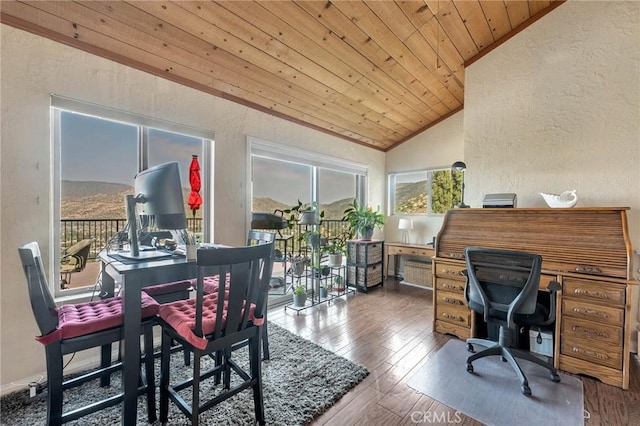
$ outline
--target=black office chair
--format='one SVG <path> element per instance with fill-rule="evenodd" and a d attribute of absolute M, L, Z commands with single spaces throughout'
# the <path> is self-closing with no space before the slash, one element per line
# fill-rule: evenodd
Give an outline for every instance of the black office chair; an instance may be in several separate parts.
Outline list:
<path fill-rule="evenodd" d="M 470 308 L 483 315 L 484 321 L 489 325 L 494 324 L 499 326 L 499 341 L 474 338 L 467 339 L 467 349 L 471 352 L 475 351 L 473 345 L 480 345 L 487 348 L 467 358 L 467 371 L 473 373 L 473 361 L 490 355 L 499 355 L 510 364 L 520 379 L 522 392 L 525 396 L 531 396 L 531 391 L 527 379 L 515 359 L 517 357 L 537 364 L 549 370 L 553 382 L 560 382 L 557 371 L 551 363 L 546 362 L 527 351 L 511 347 L 513 336 L 517 331 L 519 325 L 547 325 L 555 322 L 555 294 L 560 288 L 560 284 L 554 281 L 547 287 L 551 293 L 550 309 L 537 302 L 542 258 L 538 255 L 521 252 L 473 247 L 466 247 L 465 252 L 467 268 L 464 272 L 467 277 L 465 288 L 465 298 Z"/>
<path fill-rule="evenodd" d="M 160 394 L 160 422 L 167 423 L 169 400 L 173 401 L 190 419 L 192 425 L 198 425 L 200 412 L 208 409 L 250 387 L 253 391 L 256 421 L 260 424 L 265 424 L 260 353 L 261 340 L 263 333 L 265 299 L 267 295 L 273 259 L 273 243 L 246 247 L 199 249 L 197 255 L 198 276 L 196 298 L 162 305 L 159 309 L 160 321 L 163 329 Z M 170 344 L 173 339 L 194 353 L 192 379 L 170 385 Z M 213 376 L 218 380 L 223 376 L 223 391 L 204 403 L 200 401 L 200 381 Z M 249 372 L 233 360 L 231 353 L 236 345 L 248 340 L 249 358 Z M 212 354 L 220 355 L 220 361 L 210 371 L 200 372 L 201 357 Z M 218 276 L 219 281 L 229 284 L 219 285 L 215 293 L 204 294 L 204 277 Z M 178 392 L 191 387 L 191 404 L 187 402 Z M 239 380 L 231 384 L 231 372 L 237 373 Z"/>

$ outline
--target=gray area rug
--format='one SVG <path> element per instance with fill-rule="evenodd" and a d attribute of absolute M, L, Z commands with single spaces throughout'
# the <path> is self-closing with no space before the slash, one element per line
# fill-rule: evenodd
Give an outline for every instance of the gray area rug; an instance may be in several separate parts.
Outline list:
<path fill-rule="evenodd" d="M 422 366 L 408 382 L 410 387 L 470 417 L 489 425 L 548 426 L 563 425 L 561 426 L 583 425 L 583 386 L 581 380 L 560 372 L 561 383 L 555 383 L 551 381 L 547 370 L 525 360 L 519 362 L 528 380 L 533 396 L 525 397 L 520 391 L 520 383 L 511 366 L 496 356 L 484 358 L 474 361 L 474 374 L 466 372 L 466 359 L 468 355 L 465 342 L 460 340 L 450 340 Z"/>
<path fill-rule="evenodd" d="M 369 374 L 367 369 L 334 354 L 277 326 L 269 323 L 270 360 L 263 362 L 263 383 L 266 423 L 270 425 L 306 425 L 326 410 Z M 202 425 L 244 425 L 255 424 L 252 390 L 246 390 L 204 413 L 200 417 Z M 42 425 L 46 423 L 46 404 L 43 399 L 24 406 L 23 401 L 27 393 L 23 391 L 0 398 L 0 417 L 2 425 Z M 120 372 L 112 375 L 112 386 L 101 389 L 97 380 L 65 392 L 65 410 L 70 409 L 76 401 L 87 402 L 107 394 L 117 394 L 120 390 Z M 119 405 L 66 424 L 87 425 L 120 425 L 120 410 Z M 181 351 L 172 355 L 171 380 L 189 377 L 190 367 L 184 367 Z M 186 417 L 170 402 L 169 425 L 189 424 Z M 138 424 L 147 424 L 146 407 L 146 398 L 141 396 L 138 401 Z M 233 353 L 238 363 L 248 366 L 247 347 Z M 217 392 L 212 380 L 207 380 L 210 386 L 205 392 Z M 159 358 L 156 362 L 156 383 L 159 379 Z M 190 393 L 186 391 L 182 395 L 190 401 Z M 203 357 L 203 364 L 210 365 Z"/>

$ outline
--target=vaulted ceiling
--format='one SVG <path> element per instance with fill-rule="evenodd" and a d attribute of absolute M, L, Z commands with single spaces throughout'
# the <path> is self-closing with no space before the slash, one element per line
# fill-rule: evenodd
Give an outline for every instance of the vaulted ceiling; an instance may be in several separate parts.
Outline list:
<path fill-rule="evenodd" d="M 4 1 L 0 2 L 1 22 L 57 41 L 200 90 L 372 148 L 386 151 L 463 108 L 465 67 L 560 4 L 561 0 L 456 0 L 360 1 Z"/>

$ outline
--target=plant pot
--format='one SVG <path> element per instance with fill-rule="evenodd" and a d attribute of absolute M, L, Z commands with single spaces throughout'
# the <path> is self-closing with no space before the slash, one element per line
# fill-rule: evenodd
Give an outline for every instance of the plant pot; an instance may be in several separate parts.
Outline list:
<path fill-rule="evenodd" d="M 369 228 L 365 228 L 364 230 L 358 232 L 359 238 L 366 241 L 371 240 L 373 235 L 374 229 L 373 227 Z"/>
<path fill-rule="evenodd" d="M 293 262 L 292 265 L 292 270 L 294 275 L 296 276 L 300 276 L 304 273 L 305 269 L 305 262 L 306 261 L 302 260 L 301 261 Z"/>
<path fill-rule="evenodd" d="M 325 266 L 322 266 L 320 271 L 322 276 L 328 276 L 330 272 L 330 270 L 329 266 L 323 265 Z"/>
<path fill-rule="evenodd" d="M 322 287 L 321 286 L 319 292 L 320 298 L 327 298 L 328 294 L 328 290 L 326 288 Z"/>
<path fill-rule="evenodd" d="M 335 253 L 333 254 L 329 254 L 329 264 L 333 266 L 338 266 L 342 264 L 343 253 Z"/>
<path fill-rule="evenodd" d="M 307 297 L 307 296 L 306 292 L 305 294 L 297 295 L 298 294 L 293 294 L 293 306 L 298 307 L 302 307 L 305 305 Z"/>

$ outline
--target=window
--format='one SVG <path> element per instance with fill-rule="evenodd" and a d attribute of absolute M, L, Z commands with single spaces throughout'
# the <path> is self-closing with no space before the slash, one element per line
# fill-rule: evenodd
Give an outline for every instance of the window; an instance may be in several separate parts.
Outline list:
<path fill-rule="evenodd" d="M 189 230 L 204 234 L 208 240 L 208 225 L 205 220 L 208 195 L 208 162 L 205 158 L 214 135 L 196 129 L 54 96 L 52 100 L 52 128 L 55 160 L 59 167 L 54 167 L 55 220 L 61 224 L 54 232 L 52 246 L 54 250 L 53 263 L 57 266 L 55 279 L 51 280 L 56 296 L 66 295 L 83 292 L 95 285 L 99 272 L 99 263 L 95 262 L 97 254 L 114 234 L 125 229 L 126 221 L 124 195 L 133 193 L 133 180 L 136 173 L 150 166 L 170 161 L 179 161 Z M 87 263 L 82 271 L 58 277 L 59 269 L 64 269 L 65 255 L 68 248 L 85 239 L 92 239 Z M 188 176 L 192 155 L 198 155 L 201 168 L 203 206 L 193 214 L 186 202 L 190 191 Z"/>
<path fill-rule="evenodd" d="M 354 198 L 363 204 L 366 200 L 366 166 L 326 155 L 268 142 L 249 137 L 249 150 L 251 158 L 251 212 L 272 213 L 277 209 L 283 210 L 296 205 L 299 199 L 303 204 L 317 203 L 321 211 L 325 213 L 322 232 L 324 236 L 330 237 L 339 233 L 342 225 L 341 221 L 344 211 Z"/>
<path fill-rule="evenodd" d="M 389 174 L 389 198 L 390 214 L 415 214 L 419 215 L 434 214 L 444 214 L 448 209 L 452 208 L 461 201 L 462 187 L 462 172 L 455 171 L 453 172 L 449 169 L 433 169 L 418 171 L 393 173 Z"/>

